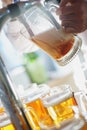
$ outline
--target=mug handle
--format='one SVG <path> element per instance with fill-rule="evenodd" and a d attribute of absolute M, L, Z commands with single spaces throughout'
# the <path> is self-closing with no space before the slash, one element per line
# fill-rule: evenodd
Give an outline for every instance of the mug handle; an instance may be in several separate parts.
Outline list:
<path fill-rule="evenodd" d="M 31 126 L 31 127 L 35 129 L 35 128 L 39 127 L 39 119 L 35 111 L 32 107 L 27 107 L 29 108 L 25 108 L 24 111 L 27 119 Z M 33 120 L 35 119 L 35 121 Z M 34 116 L 34 119 L 33 118 Z"/>

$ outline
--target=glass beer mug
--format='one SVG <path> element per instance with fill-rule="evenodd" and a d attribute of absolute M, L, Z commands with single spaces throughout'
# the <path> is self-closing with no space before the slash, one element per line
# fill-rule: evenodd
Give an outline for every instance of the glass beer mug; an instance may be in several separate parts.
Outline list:
<path fill-rule="evenodd" d="M 7 34 L 8 38 L 12 40 L 10 41 L 15 44 L 13 46 L 17 48 L 18 45 L 19 49 L 21 47 L 23 47 L 22 50 L 28 50 L 29 47 L 27 43 L 28 40 L 28 42 L 34 44 L 43 50 L 50 56 L 57 61 L 59 65 L 64 65 L 71 61 L 75 55 L 76 55 L 80 48 L 82 42 L 80 38 L 76 35 L 64 32 L 63 28 L 60 26 L 58 22 L 47 8 L 39 1 L 35 1 L 29 2 L 31 1 L 27 1 L 23 2 L 19 2 L 14 4 L 9 5 L 7 9 L 8 10 L 7 15 L 11 17 L 11 19 L 7 22 L 12 22 L 15 20 L 16 20 L 20 23 L 17 24 L 21 25 L 20 29 L 18 25 L 15 29 L 18 29 L 17 34 L 15 34 L 14 33 L 14 32 L 9 33 L 10 26 L 9 28 L 7 25 Z M 14 42 L 13 41 L 12 39 L 13 35 L 17 35 L 15 36 L 18 37 L 22 36 L 23 39 L 20 43 L 19 44 L 19 40 L 18 40 Z M 26 42 L 25 43 L 24 47 L 21 45 L 23 41 L 24 40 Z M 27 39 L 27 42 L 26 40 L 23 38 Z M 12 36 L 11 38 L 11 34 Z M 31 49 L 30 50 L 31 52 Z"/>
<path fill-rule="evenodd" d="M 3 105 L 0 99 L 0 130 L 16 130 L 12 122 L 11 121 L 7 111 Z"/>
<path fill-rule="evenodd" d="M 61 86 L 53 87 L 50 92 L 49 96 L 48 96 L 44 98 L 42 98 L 43 103 L 45 107 L 48 111 L 50 115 L 55 122 L 55 125 L 62 123 L 64 121 L 69 120 L 67 119 L 72 119 L 74 117 L 78 115 L 78 111 L 77 104 L 72 91 L 71 90 L 71 89 L 68 85 L 65 85 Z"/>
<path fill-rule="evenodd" d="M 31 126 L 32 130 L 39 130 L 43 129 L 50 130 L 48 129 L 52 130 L 53 130 L 53 129 L 55 126 L 53 119 L 51 118 L 48 112 L 45 108 L 40 98 L 43 96 L 45 96 L 48 92 L 49 94 L 49 86 L 43 84 L 36 86 L 39 88 L 32 87 L 30 90 L 30 87 L 27 91 L 27 95 L 26 92 L 25 93 L 24 91 L 25 95 L 26 96 L 22 95 L 21 100 L 23 104 L 24 109 L 26 117 L 27 117 L 27 119 L 29 122 Z"/>

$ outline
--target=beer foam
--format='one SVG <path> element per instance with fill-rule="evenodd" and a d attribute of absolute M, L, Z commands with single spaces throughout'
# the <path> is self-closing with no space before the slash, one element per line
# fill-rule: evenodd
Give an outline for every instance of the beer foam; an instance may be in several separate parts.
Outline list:
<path fill-rule="evenodd" d="M 72 39 L 73 34 L 67 33 L 65 33 L 62 29 L 58 30 L 55 28 L 51 28 L 53 29 L 50 29 L 46 31 L 44 31 L 44 32 L 37 35 L 33 37 L 33 39 L 37 39 L 43 41 L 47 43 L 51 43 L 49 44 L 53 43 L 52 44 L 57 42 L 55 42 L 57 38 L 57 41 L 65 41 L 66 42 L 70 40 L 71 39 Z M 63 43 L 64 45 L 64 42 Z M 59 44 L 59 43 L 58 42 L 58 44 Z"/>
<path fill-rule="evenodd" d="M 74 94 L 70 91 L 67 91 L 65 94 L 64 92 L 59 94 L 59 93 L 45 98 L 44 100 L 43 98 L 43 103 L 45 107 L 47 107 L 55 105 L 60 103 L 72 97 L 73 95 Z"/>

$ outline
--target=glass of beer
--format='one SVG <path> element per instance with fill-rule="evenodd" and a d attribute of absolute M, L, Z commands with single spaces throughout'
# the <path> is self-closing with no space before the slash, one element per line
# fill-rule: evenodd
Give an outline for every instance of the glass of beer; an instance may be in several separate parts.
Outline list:
<path fill-rule="evenodd" d="M 82 41 L 81 40 L 78 36 L 73 34 L 67 33 L 63 30 L 63 29 L 59 24 L 58 22 L 48 10 L 39 3 L 37 2 L 36 2 L 28 9 L 29 10 L 25 12 L 24 17 L 26 21 L 26 26 L 27 24 L 29 28 L 27 28 L 30 33 L 30 37 L 29 39 L 44 51 L 50 56 L 57 61 L 59 65 L 64 65 L 66 64 L 73 59 L 73 58 L 77 53 L 79 50 L 81 46 Z M 24 21 L 22 20 L 21 20 L 22 22 Z"/>
<path fill-rule="evenodd" d="M 68 85 L 64 85 L 60 87 L 60 86 L 55 87 L 51 89 L 49 96 L 47 97 L 42 98 L 42 99 L 44 106 L 47 110 L 52 118 L 53 119 L 55 120 L 55 123 L 57 126 L 58 122 L 60 123 L 66 120 L 70 119 L 74 117 L 78 114 L 78 110 L 76 101 L 74 97 L 74 95 L 71 89 Z"/>
<path fill-rule="evenodd" d="M 4 13 L 7 11 L 9 12 L 9 16 L 7 21 L 6 19 L 7 24 L 4 29 L 4 31 L 9 40 L 10 41 L 11 41 L 16 50 L 18 50 L 21 52 L 19 53 L 30 51 L 31 53 L 32 48 L 31 44 L 36 43 L 33 45 L 36 45 L 43 50 L 50 56 L 57 61 L 59 65 L 64 65 L 66 64 L 73 59 L 73 58 L 77 53 L 79 50 L 81 46 L 82 41 L 81 40 L 77 35 L 69 33 L 66 33 L 62 27 L 60 26 L 59 22 L 53 15 L 50 10 L 43 5 L 45 4 L 42 4 L 42 1 L 21 1 L 19 2 L 14 3 L 16 4 L 9 5 L 7 9 Z M 4 22 L 3 17 L 1 17 L 2 19 L 1 18 L 2 26 Z M 1 15 L 3 16 L 5 14 Z M 13 26 L 10 25 L 12 24 Z M 10 28 L 11 26 L 11 30 Z M 7 17 L 6 18 L 7 20 Z"/>
<path fill-rule="evenodd" d="M 38 85 L 38 89 L 36 89 L 36 91 L 32 89 L 30 94 L 25 97 L 23 97 L 21 98 L 23 105 L 25 114 L 27 118 L 27 119 L 29 122 L 33 130 L 40 130 L 41 128 L 44 129 L 50 129 L 50 130 L 54 128 L 55 126 L 53 119 L 51 117 L 48 112 L 45 108 L 40 98 L 42 97 L 40 96 L 45 96 L 48 92 L 49 94 L 49 87 L 46 85 Z"/>
<path fill-rule="evenodd" d="M 12 122 L 11 121 L 7 111 L 6 110 L 3 105 L 1 101 L 0 102 L 0 130 L 16 130 Z"/>

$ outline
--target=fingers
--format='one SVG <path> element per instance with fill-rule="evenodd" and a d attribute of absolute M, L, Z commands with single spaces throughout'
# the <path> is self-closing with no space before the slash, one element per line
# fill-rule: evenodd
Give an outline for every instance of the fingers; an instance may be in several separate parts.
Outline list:
<path fill-rule="evenodd" d="M 75 33 L 80 32 L 84 30 L 84 22 L 82 16 L 80 19 L 79 17 L 81 16 L 74 14 L 69 15 L 67 16 L 68 15 L 64 16 L 66 15 L 62 16 L 61 15 L 61 20 L 62 18 L 61 22 L 62 20 L 61 24 L 64 28 L 66 32 L 70 32 Z"/>
<path fill-rule="evenodd" d="M 77 33 L 83 31 L 84 29 L 82 25 L 82 23 L 78 22 L 80 23 L 78 23 L 74 21 L 64 21 L 64 23 L 62 23 L 62 25 L 63 27 L 66 32 L 71 32 L 69 33 L 73 32 L 71 33 Z M 64 25 L 65 26 L 63 26 L 63 25 Z"/>
<path fill-rule="evenodd" d="M 86 30 L 87 26 L 86 28 L 78 28 L 74 27 L 76 28 L 72 27 L 67 27 L 69 28 L 64 28 L 65 32 L 70 33 L 80 33 Z"/>
<path fill-rule="evenodd" d="M 61 24 L 66 32 L 75 33 L 82 32 L 80 31 L 84 30 L 83 24 L 84 26 L 83 22 L 84 24 L 83 20 L 84 22 L 83 17 L 83 12 L 81 6 L 81 5 L 82 4 L 78 3 L 73 4 L 75 3 L 71 4 L 70 6 L 64 6 L 59 8 L 60 12 L 59 19 L 60 17 L 61 23 Z M 69 0 L 65 0 L 65 2 L 69 1 Z M 73 0 L 70 0 L 71 1 L 73 2 Z M 74 0 L 75 1 L 77 0 Z"/>
<path fill-rule="evenodd" d="M 82 5 L 77 4 L 69 6 L 61 7 L 56 11 L 56 14 L 58 10 L 59 11 L 61 12 L 60 15 L 66 15 L 71 14 L 75 12 L 77 14 L 81 13 L 82 11 L 83 10 L 79 8 L 82 8 L 80 6 Z"/>
<path fill-rule="evenodd" d="M 61 0 L 60 5 L 60 6 L 57 11 L 59 11 L 57 12 L 56 13 L 58 14 L 61 21 L 61 24 L 66 32 L 75 33 L 79 33 L 85 31 L 87 28 L 87 1 L 85 0 Z M 58 13 L 59 12 L 59 15 Z"/>
<path fill-rule="evenodd" d="M 62 25 L 65 31 L 69 33 L 79 33 L 85 31 L 87 28 L 87 22 L 84 22 L 84 20 L 77 20 L 79 21 L 75 20 L 64 20 L 62 23 Z"/>
<path fill-rule="evenodd" d="M 64 6 L 68 3 L 70 2 L 71 3 L 75 2 L 77 0 L 61 0 L 60 5 L 60 7 Z"/>
<path fill-rule="evenodd" d="M 73 13 L 69 15 L 60 15 L 60 17 L 59 17 L 62 22 L 67 21 L 71 21 L 79 23 L 79 20 L 82 24 L 83 20 L 83 19 L 81 15 L 78 15 Z"/>

